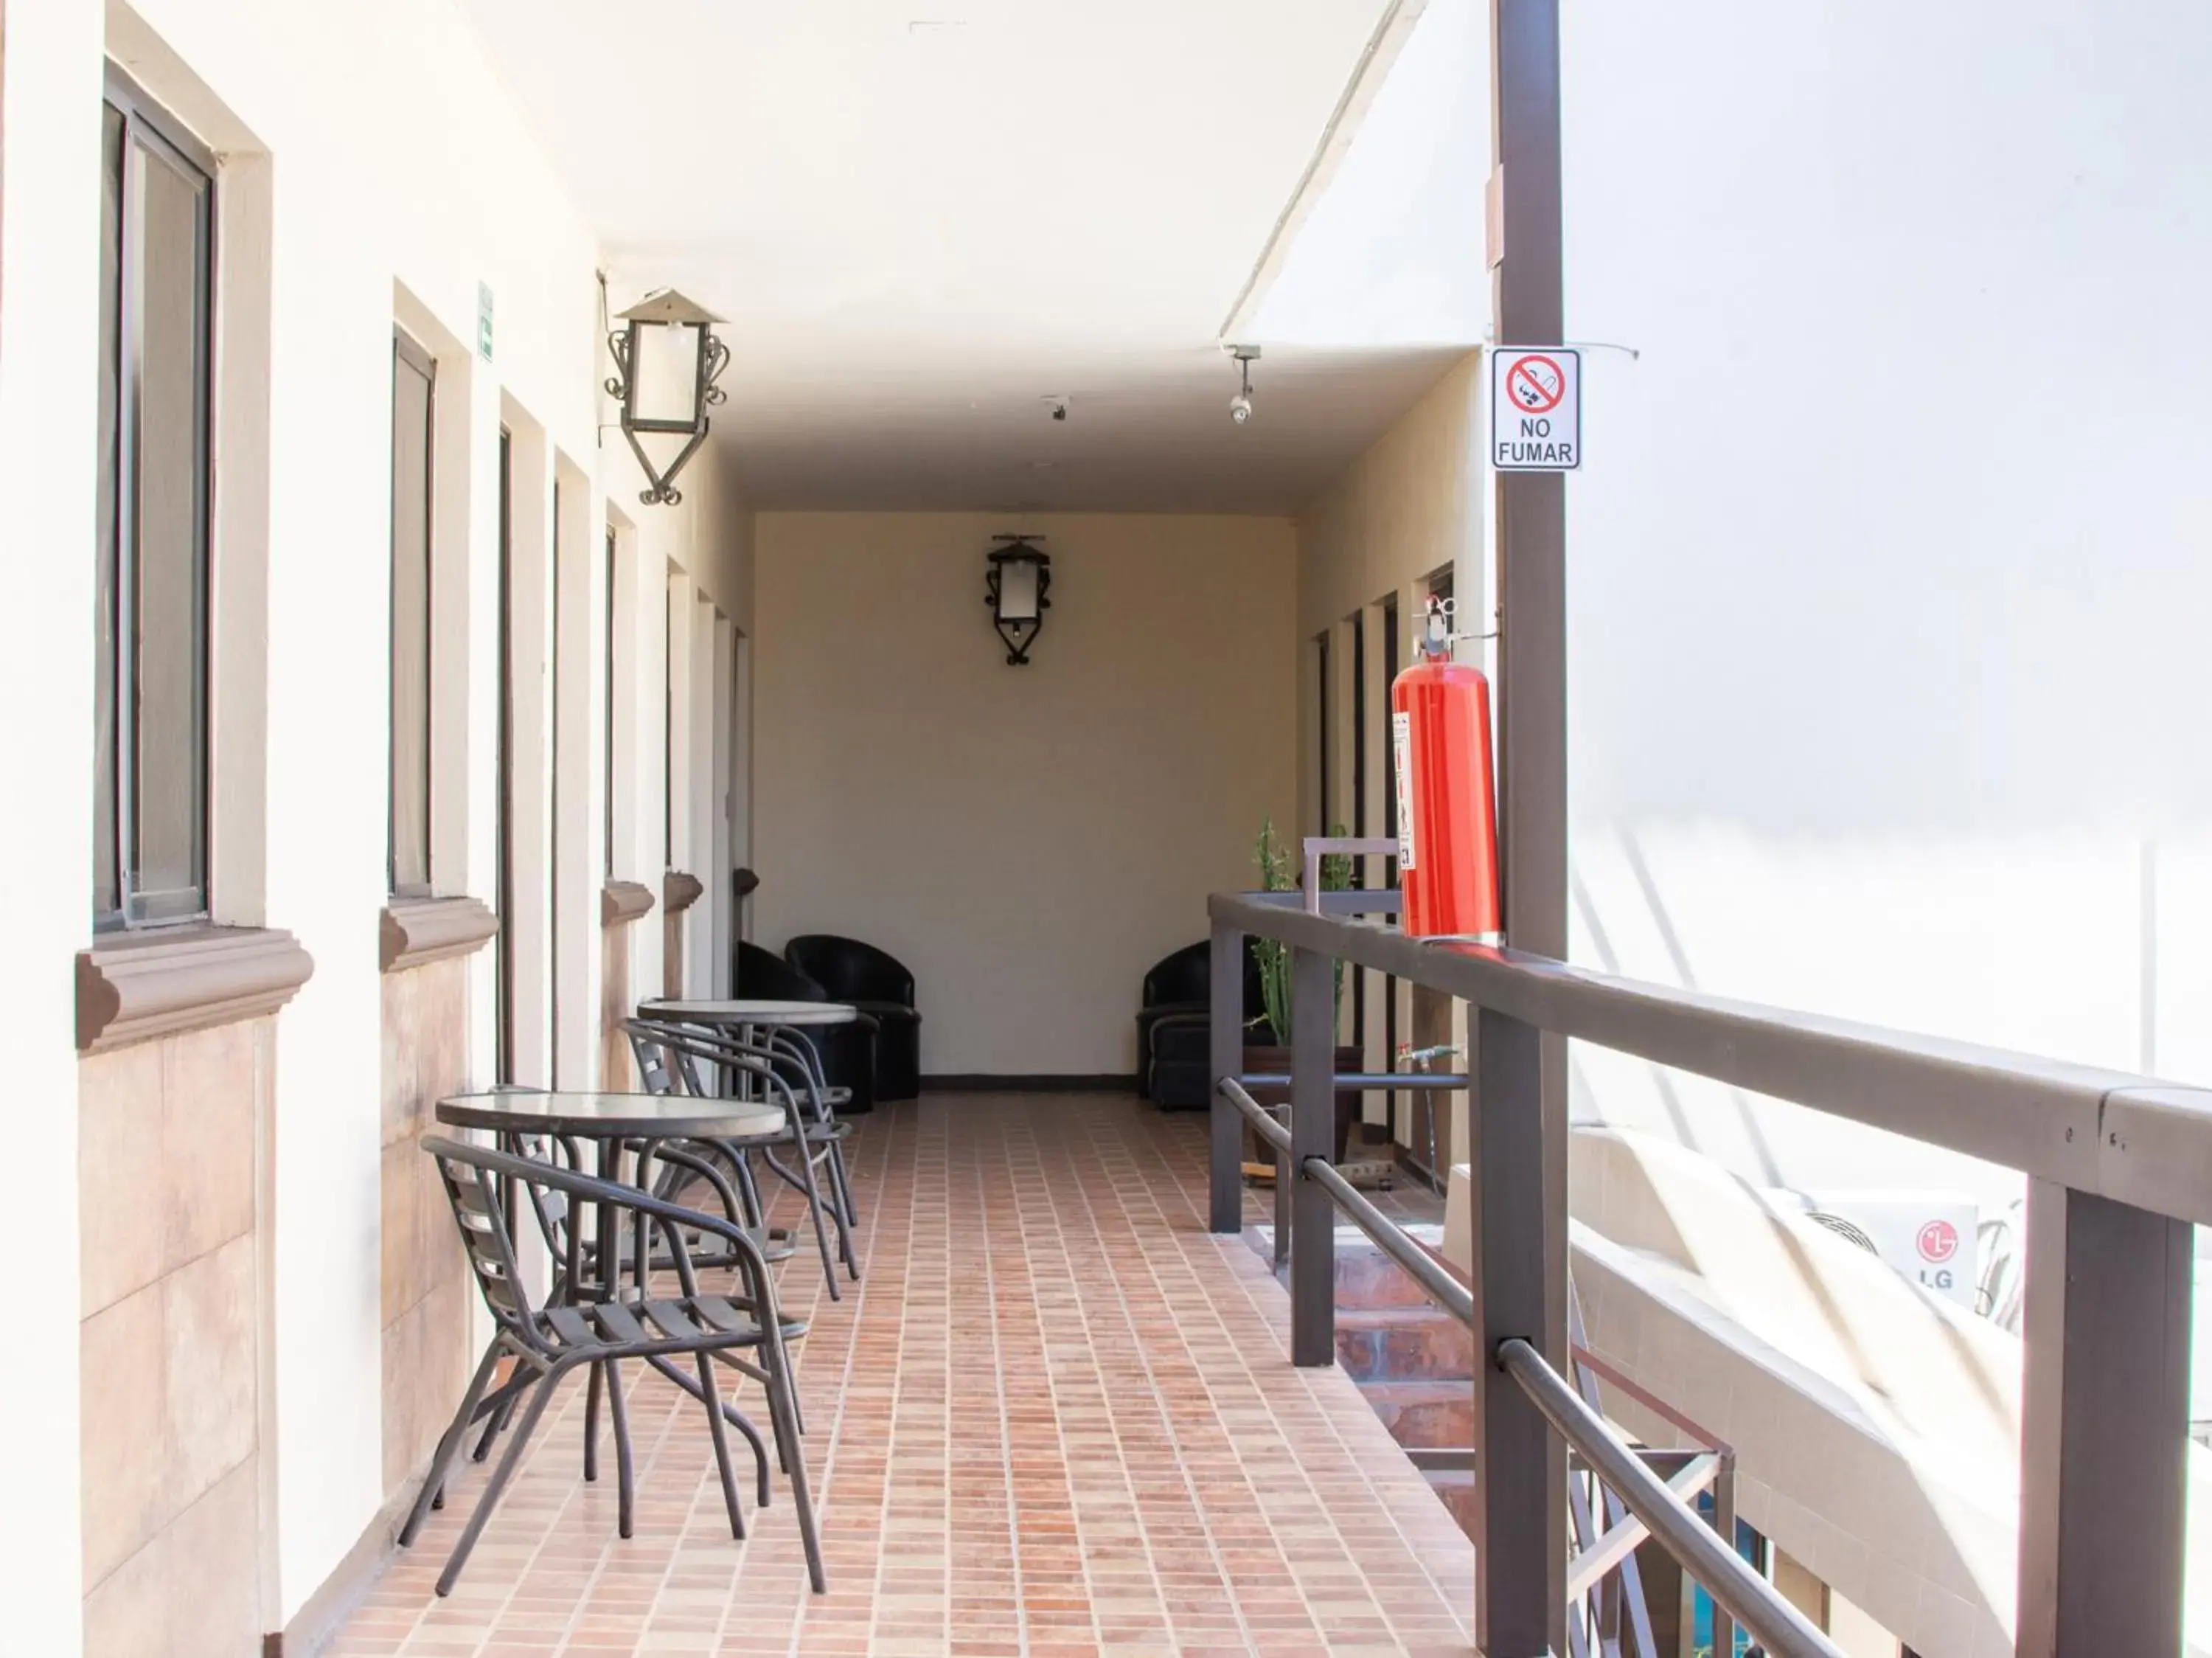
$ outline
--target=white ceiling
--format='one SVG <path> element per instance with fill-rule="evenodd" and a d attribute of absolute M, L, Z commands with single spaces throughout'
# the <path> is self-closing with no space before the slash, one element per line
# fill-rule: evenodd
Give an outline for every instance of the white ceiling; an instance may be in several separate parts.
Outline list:
<path fill-rule="evenodd" d="M 677 285 L 728 318 L 730 402 L 714 422 L 759 505 L 1291 511 L 1311 497 L 1465 349 L 1406 344 L 1276 344 L 1255 368 L 1256 418 L 1237 428 L 1226 411 L 1237 379 L 1216 338 L 1375 34 L 1386 0 L 464 0 L 606 250 L 617 307 L 649 286 Z M 1050 419 L 1052 396 L 1069 399 L 1068 420 Z"/>

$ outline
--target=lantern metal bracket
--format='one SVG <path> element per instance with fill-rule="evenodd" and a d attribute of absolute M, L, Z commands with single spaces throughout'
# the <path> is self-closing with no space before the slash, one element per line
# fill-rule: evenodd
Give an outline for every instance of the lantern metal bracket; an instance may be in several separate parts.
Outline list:
<path fill-rule="evenodd" d="M 1029 652 L 1042 629 L 1044 612 L 1049 609 L 1050 559 L 1036 544 L 1044 539 L 1043 536 L 1000 533 L 992 539 L 1003 545 L 988 555 L 986 603 L 993 612 L 994 625 L 1007 648 L 1006 664 L 1018 667 L 1029 665 Z M 1037 614 L 1035 618 L 1009 621 L 998 616 L 1004 565 L 1018 559 L 1036 565 Z"/>
<path fill-rule="evenodd" d="M 605 391 L 622 403 L 620 427 L 649 484 L 639 496 L 642 504 L 678 505 L 684 497 L 673 485 L 674 478 L 703 443 L 711 428 L 706 411 L 726 402 L 726 393 L 715 384 L 731 360 L 728 346 L 714 332 L 714 325 L 723 320 L 674 290 L 661 290 L 619 314 L 625 326 L 610 333 L 607 343 L 617 372 L 605 381 Z M 630 349 L 639 324 L 696 326 L 701 330 L 692 421 L 681 422 L 641 418 L 637 414 Z M 665 467 L 656 466 L 640 441 L 640 433 L 687 436 L 686 444 Z"/>

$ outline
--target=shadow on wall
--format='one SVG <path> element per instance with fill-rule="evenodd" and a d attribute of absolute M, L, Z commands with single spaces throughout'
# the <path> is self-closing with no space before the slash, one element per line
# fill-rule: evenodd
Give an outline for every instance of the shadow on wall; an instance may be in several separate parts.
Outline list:
<path fill-rule="evenodd" d="M 1735 822 L 1671 820 L 1581 825 L 1574 836 L 1571 954 L 1578 961 L 1638 979 L 2084 1063 L 2198 1082 L 2212 1077 L 2212 932 L 2189 922 L 2212 911 L 2212 832 L 2147 842 L 2117 832 L 1897 838 L 1759 834 Z M 1583 1045 L 1573 1047 L 1576 1119 L 1640 1128 L 1705 1153 L 1759 1186 L 1950 1188 L 1972 1193 L 1985 1216 L 2002 1212 L 2023 1191 L 2018 1173 L 1883 1131 Z"/>

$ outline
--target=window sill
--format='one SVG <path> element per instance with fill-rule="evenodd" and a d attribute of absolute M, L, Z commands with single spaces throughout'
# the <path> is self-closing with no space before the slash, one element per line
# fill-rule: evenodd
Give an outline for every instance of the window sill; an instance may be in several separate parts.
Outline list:
<path fill-rule="evenodd" d="M 380 972 L 386 973 L 407 970 L 429 962 L 471 954 L 495 933 L 498 921 L 493 911 L 481 901 L 470 896 L 395 899 L 381 911 L 380 924 Z"/>
<path fill-rule="evenodd" d="M 703 885 L 697 877 L 685 872 L 672 869 L 666 872 L 664 881 L 663 907 L 665 916 L 680 915 L 703 894 Z"/>
<path fill-rule="evenodd" d="M 274 1013 L 289 1000 L 313 972 L 313 960 L 290 933 L 282 930 L 226 927 L 202 923 L 118 936 L 80 952 L 76 958 L 77 1048 L 83 1054 L 97 1053 L 162 1036 L 236 1022 Z"/>
<path fill-rule="evenodd" d="M 633 921 L 650 911 L 654 902 L 651 890 L 641 883 L 619 880 L 609 880 L 604 885 L 602 897 L 602 927 L 611 928 Z"/>

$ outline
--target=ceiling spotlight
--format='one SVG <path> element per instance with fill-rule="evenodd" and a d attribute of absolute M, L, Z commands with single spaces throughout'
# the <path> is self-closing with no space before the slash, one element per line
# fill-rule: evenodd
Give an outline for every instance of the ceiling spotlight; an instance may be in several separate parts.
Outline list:
<path fill-rule="evenodd" d="M 1230 410 L 1233 422 L 1239 425 L 1247 424 L 1252 417 L 1254 405 L 1251 393 L 1250 363 L 1261 357 L 1261 348 L 1256 345 L 1227 345 L 1224 347 L 1237 363 L 1240 375 L 1240 390 L 1230 401 Z"/>

